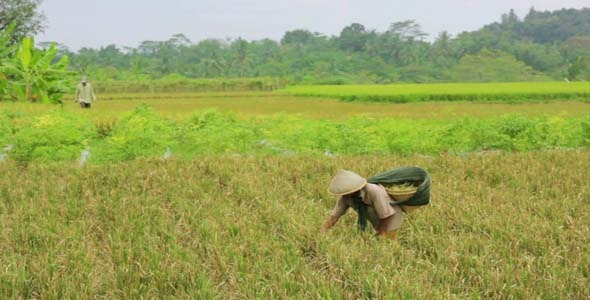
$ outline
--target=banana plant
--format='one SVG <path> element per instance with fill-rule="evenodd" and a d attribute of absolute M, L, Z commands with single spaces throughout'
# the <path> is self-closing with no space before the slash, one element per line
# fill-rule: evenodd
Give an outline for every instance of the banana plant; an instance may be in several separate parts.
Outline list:
<path fill-rule="evenodd" d="M 14 47 L 10 43 L 12 31 L 13 32 L 16 25 L 12 24 L 9 27 L 2 31 L 0 31 L 0 101 L 4 98 L 7 93 L 8 76 L 2 71 L 3 69 L 2 67 L 9 58 L 10 54 L 14 51 Z"/>
<path fill-rule="evenodd" d="M 8 92 L 14 100 L 37 102 L 57 104 L 62 104 L 62 96 L 66 93 L 71 90 L 70 81 L 73 72 L 66 70 L 69 63 L 68 56 L 62 56 L 58 62 L 52 63 L 57 53 L 56 44 L 52 44 L 48 50 L 42 51 L 35 48 L 33 37 L 26 37 L 22 41 L 18 48 L 11 59 L 5 61 L 0 68 L 0 73 L 6 74 L 8 78 L 7 87 Z"/>

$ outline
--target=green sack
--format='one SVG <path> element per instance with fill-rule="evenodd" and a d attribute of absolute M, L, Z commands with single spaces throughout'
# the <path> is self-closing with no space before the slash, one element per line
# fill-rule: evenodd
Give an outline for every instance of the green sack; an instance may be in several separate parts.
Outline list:
<path fill-rule="evenodd" d="M 395 202 L 394 205 L 415 206 L 422 206 L 430 203 L 430 184 L 431 180 L 428 173 L 423 168 L 407 166 L 409 167 L 400 167 L 376 175 L 367 179 L 367 182 L 375 184 L 380 184 L 386 187 L 396 185 L 409 184 L 416 187 L 417 191 L 413 196 L 406 200 Z"/>
<path fill-rule="evenodd" d="M 429 174 L 423 169 L 416 167 L 400 167 L 376 175 L 367 179 L 368 183 L 384 185 L 386 188 L 393 185 L 409 184 L 415 186 L 417 189 L 414 195 L 408 199 L 391 203 L 393 205 L 400 205 L 403 210 L 407 212 L 430 203 L 430 184 L 431 180 Z M 353 199 L 353 208 L 358 214 L 358 219 L 357 223 L 359 230 L 364 231 L 367 226 L 367 212 L 368 208 L 366 204 L 359 199 Z"/>

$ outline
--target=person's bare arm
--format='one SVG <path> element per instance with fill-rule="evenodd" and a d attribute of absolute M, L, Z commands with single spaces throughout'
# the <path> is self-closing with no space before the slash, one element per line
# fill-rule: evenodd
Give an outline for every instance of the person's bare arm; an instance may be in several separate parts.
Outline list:
<path fill-rule="evenodd" d="M 321 230 L 321 232 L 326 232 L 330 229 L 336 224 L 339 219 L 340 218 L 332 215 L 326 220 Z"/>

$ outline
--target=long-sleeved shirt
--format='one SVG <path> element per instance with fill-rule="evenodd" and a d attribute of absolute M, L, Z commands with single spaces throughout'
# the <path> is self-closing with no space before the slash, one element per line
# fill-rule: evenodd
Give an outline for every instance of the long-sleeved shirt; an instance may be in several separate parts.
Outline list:
<path fill-rule="evenodd" d="M 86 86 L 81 83 L 79 83 L 77 87 L 76 94 L 76 99 L 80 102 L 87 103 L 91 103 L 91 101 L 96 101 L 96 97 L 92 86 L 90 83 L 86 83 Z"/>
<path fill-rule="evenodd" d="M 391 199 L 383 186 L 369 183 L 361 190 L 362 201 L 368 205 L 368 220 L 373 226 L 375 230 L 377 230 L 380 222 L 383 219 L 393 216 L 393 218 L 390 222 L 387 231 L 397 230 L 401 225 L 403 218 L 403 211 L 399 205 L 390 205 Z M 331 215 L 338 218 L 345 214 L 348 208 L 352 206 L 352 198 L 346 195 L 339 198 L 333 210 Z"/>

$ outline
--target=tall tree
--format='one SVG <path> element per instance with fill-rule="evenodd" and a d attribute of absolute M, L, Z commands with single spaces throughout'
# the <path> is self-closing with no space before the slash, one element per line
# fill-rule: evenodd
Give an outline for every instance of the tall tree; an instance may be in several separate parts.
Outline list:
<path fill-rule="evenodd" d="M 375 33 L 371 32 L 368 32 L 362 24 L 357 23 L 353 23 L 342 30 L 338 39 L 338 44 L 341 49 L 355 52 L 359 52 L 365 50 L 365 45 L 370 37 Z"/>
<path fill-rule="evenodd" d="M 43 32 L 45 17 L 42 13 L 38 12 L 38 7 L 42 1 L 40 0 L 0 0 L 0 32 L 7 30 L 10 24 L 14 24 L 15 27 L 11 35 L 11 43 L 16 43 L 26 36 L 32 35 Z"/>
<path fill-rule="evenodd" d="M 313 41 L 318 35 L 311 32 L 307 30 L 299 29 L 295 30 L 286 32 L 281 40 L 281 44 L 286 45 L 291 44 L 302 45 L 307 44 Z"/>
<path fill-rule="evenodd" d="M 446 31 L 442 31 L 437 37 L 434 42 L 431 46 L 431 59 L 434 64 L 439 67 L 446 68 L 450 67 L 456 63 L 457 59 L 455 56 L 455 52 L 452 47 L 451 36 Z"/>
<path fill-rule="evenodd" d="M 405 20 L 407 21 L 396 22 L 391 24 L 387 33 L 398 36 L 405 41 L 422 40 L 428 35 L 421 30 L 421 26 L 413 20 Z"/>
<path fill-rule="evenodd" d="M 403 66 L 420 62 L 422 61 L 427 53 L 425 49 L 427 42 L 422 41 L 426 34 L 421 30 L 419 25 L 414 20 L 407 20 L 405 21 L 392 23 L 387 31 L 379 35 L 374 39 L 370 40 L 366 47 L 369 54 L 381 56 L 384 60 L 397 66 Z"/>
<path fill-rule="evenodd" d="M 251 60 L 249 48 L 250 47 L 248 42 L 240 38 L 231 43 L 230 49 L 232 56 L 231 60 L 232 66 L 233 71 L 237 73 L 238 76 L 247 76 L 247 73 L 250 69 Z"/>

